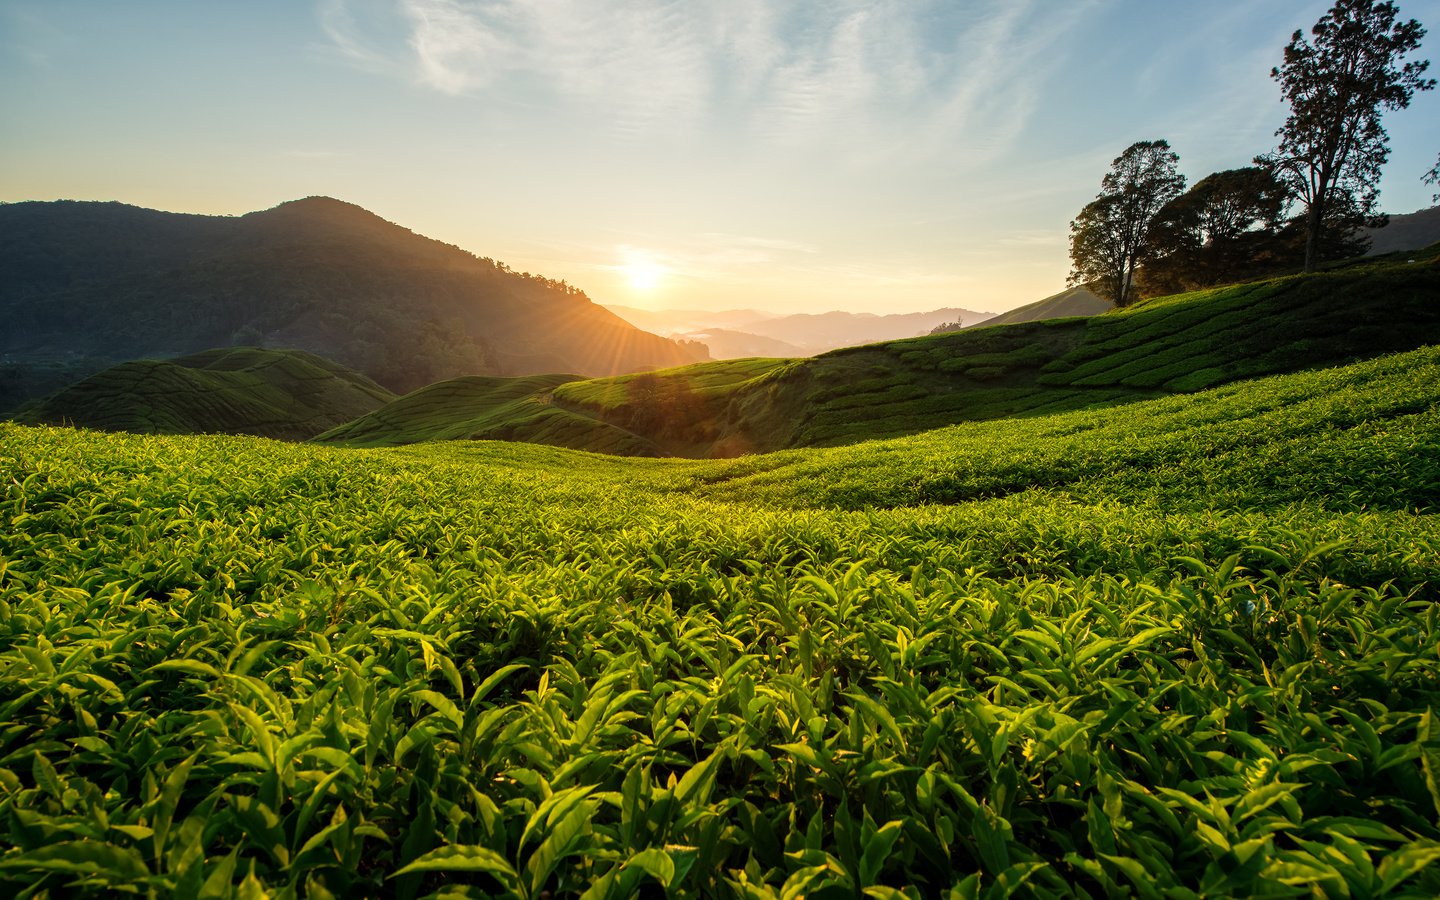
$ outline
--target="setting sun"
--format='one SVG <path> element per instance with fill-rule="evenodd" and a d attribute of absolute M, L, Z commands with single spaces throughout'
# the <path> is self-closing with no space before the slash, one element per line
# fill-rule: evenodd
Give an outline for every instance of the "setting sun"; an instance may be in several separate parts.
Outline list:
<path fill-rule="evenodd" d="M 624 262 L 617 267 L 630 287 L 637 290 L 647 291 L 655 289 L 667 271 L 665 267 L 647 255 L 636 253 L 627 253 Z"/>

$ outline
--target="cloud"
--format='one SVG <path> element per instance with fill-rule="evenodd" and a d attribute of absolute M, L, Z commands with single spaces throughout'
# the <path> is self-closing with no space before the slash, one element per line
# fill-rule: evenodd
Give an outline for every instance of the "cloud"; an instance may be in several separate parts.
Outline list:
<path fill-rule="evenodd" d="M 392 66 L 417 83 L 443 94 L 538 106 L 552 111 L 591 117 L 612 139 L 731 142 L 774 151 L 827 148 L 830 158 L 861 167 L 909 155 L 962 151 L 962 156 L 983 159 L 1002 153 L 1023 128 L 1067 29 L 1097 1 L 1068 3 L 1059 11 L 1036 0 L 984 0 L 959 5 L 947 0 L 731 0 L 724 4 L 692 4 L 661 0 L 320 0 L 321 24 L 343 57 L 372 69 Z M 400 24 L 398 41 L 380 21 Z"/>
<path fill-rule="evenodd" d="M 6 36 L 0 44 L 34 67 L 45 68 L 52 66 L 54 53 L 70 49 L 74 42 L 50 21 L 42 4 L 16 3 L 0 11 L 0 23 Z"/>

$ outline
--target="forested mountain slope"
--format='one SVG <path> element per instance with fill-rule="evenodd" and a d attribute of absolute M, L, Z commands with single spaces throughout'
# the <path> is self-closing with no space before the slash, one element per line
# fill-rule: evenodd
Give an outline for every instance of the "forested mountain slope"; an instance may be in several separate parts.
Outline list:
<path fill-rule="evenodd" d="M 0 383 L 0 404 L 13 405 L 111 363 L 148 357 L 173 356 L 233 344 L 305 349 L 355 368 L 393 390 L 404 391 L 457 375 L 520 375 L 564 370 L 598 377 L 706 359 L 702 347 L 677 343 L 636 329 L 567 284 L 522 272 L 406 230 L 352 204 L 314 196 L 238 217 L 182 215 L 111 203 L 61 201 L 0 204 L 0 314 L 9 326 L 0 331 Z"/>

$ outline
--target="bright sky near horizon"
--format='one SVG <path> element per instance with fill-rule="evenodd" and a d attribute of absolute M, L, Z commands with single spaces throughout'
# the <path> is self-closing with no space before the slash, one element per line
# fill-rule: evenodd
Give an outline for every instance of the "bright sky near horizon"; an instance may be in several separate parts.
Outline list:
<path fill-rule="evenodd" d="M 598 302 L 657 308 L 907 312 L 955 306 L 1000 312 L 1062 290 L 1068 269 L 1067 223 L 1095 193 L 1111 159 L 1135 140 L 1166 138 L 1191 182 L 1271 149 L 1286 112 L 1270 74 L 1292 30 L 1311 27 L 1330 0 L 695 0 L 253 0 L 225 3 L 190 0 L 0 0 L 0 200 L 107 199 L 180 212 L 239 214 L 313 194 L 353 202 L 412 230 L 580 287 Z M 1381 207 L 1396 214 L 1429 206 L 1434 189 L 1419 182 L 1440 151 L 1439 90 L 1384 118 L 1392 148 Z M 1421 54 L 1440 75 L 1440 0 L 1399 0 L 1400 11 L 1430 29 Z"/>

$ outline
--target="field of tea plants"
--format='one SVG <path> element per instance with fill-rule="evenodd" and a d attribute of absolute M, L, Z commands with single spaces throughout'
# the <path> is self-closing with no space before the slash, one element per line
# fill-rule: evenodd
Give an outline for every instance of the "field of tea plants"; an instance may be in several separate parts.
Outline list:
<path fill-rule="evenodd" d="M 356 446 L 392 446 L 438 439 L 501 438 L 618 454 L 719 458 L 801 447 L 832 446 L 919 433 L 943 425 L 1101 408 L 1304 369 L 1339 365 L 1440 342 L 1440 251 L 1440 247 L 1415 253 L 1345 262 L 1328 270 L 1151 299 L 1104 315 L 993 326 L 843 349 L 801 360 L 751 359 L 714 361 L 655 372 L 591 379 L 539 376 L 510 379 L 459 379 L 422 389 L 360 420 L 323 434 L 321 441 Z"/>
<path fill-rule="evenodd" d="M 1275 377 L 1119 407 L 962 425 L 892 441 L 711 461 L 603 457 L 550 447 L 479 441 L 368 449 L 286 444 L 246 437 L 152 437 L 0 424 L 0 894 L 12 896 L 343 897 L 347 896 L 1150 897 L 1440 896 L 1440 524 L 1440 347 L 1334 369 Z"/>
<path fill-rule="evenodd" d="M 101 430 L 159 434 L 216 433 L 248 434 L 287 440 L 303 440 L 378 409 L 396 398 L 393 393 L 356 371 L 305 351 L 228 347 L 165 360 L 132 360 L 103 370 L 18 410 L 13 418 L 27 424 L 61 424 Z"/>

